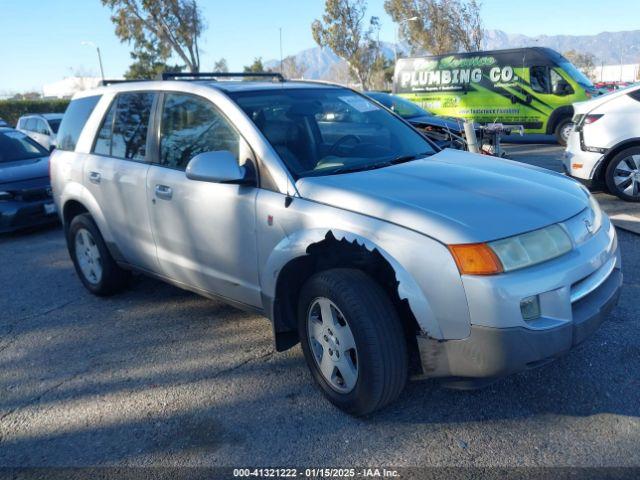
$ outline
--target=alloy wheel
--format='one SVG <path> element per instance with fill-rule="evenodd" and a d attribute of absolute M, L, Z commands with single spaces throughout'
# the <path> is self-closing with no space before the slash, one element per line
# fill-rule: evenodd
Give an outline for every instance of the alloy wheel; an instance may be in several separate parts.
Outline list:
<path fill-rule="evenodd" d="M 318 369 L 331 388 L 340 393 L 345 394 L 351 392 L 357 383 L 358 375 L 358 358 L 356 345 L 353 335 L 346 318 L 332 301 L 321 296 L 312 302 L 307 314 L 307 328 L 309 345 Z"/>
<path fill-rule="evenodd" d="M 75 254 L 81 271 L 86 280 L 93 285 L 97 285 L 102 280 L 102 262 L 99 250 L 94 238 L 88 230 L 84 228 L 80 228 L 76 233 L 75 238 Z"/>
<path fill-rule="evenodd" d="M 640 154 L 634 154 L 620 160 L 616 166 L 614 171 L 613 180 L 616 187 L 620 192 L 632 197 L 640 197 Z"/>

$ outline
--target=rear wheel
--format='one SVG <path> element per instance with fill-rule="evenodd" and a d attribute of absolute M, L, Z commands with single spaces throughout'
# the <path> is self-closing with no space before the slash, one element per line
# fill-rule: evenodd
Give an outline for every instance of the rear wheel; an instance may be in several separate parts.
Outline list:
<path fill-rule="evenodd" d="M 389 298 L 379 285 L 361 271 L 349 269 L 333 269 L 314 275 L 303 287 L 299 303 L 299 333 L 305 358 L 314 379 L 329 400 L 344 411 L 354 415 L 363 415 L 383 407 L 397 398 L 406 384 L 408 372 L 408 352 L 402 324 Z"/>
<path fill-rule="evenodd" d="M 607 167 L 605 174 L 605 178 L 608 189 L 613 194 L 626 201 L 636 202 L 640 202 L 640 147 L 631 147 L 620 152 L 612 158 Z"/>
<path fill-rule="evenodd" d="M 554 132 L 557 141 L 561 146 L 566 146 L 569 138 L 569 136 L 573 129 L 574 123 L 571 118 L 568 117 L 561 120 L 557 125 Z"/>
<path fill-rule="evenodd" d="M 69 227 L 67 238 L 67 245 L 77 273 L 85 287 L 95 295 L 104 296 L 113 294 L 125 288 L 128 284 L 130 277 L 130 272 L 119 267 L 111 256 L 97 227 L 90 215 L 85 213 L 74 217 Z"/>

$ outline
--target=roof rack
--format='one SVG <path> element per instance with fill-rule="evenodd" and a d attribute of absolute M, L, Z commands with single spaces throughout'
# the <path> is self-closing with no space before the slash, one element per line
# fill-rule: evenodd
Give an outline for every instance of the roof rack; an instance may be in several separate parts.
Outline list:
<path fill-rule="evenodd" d="M 101 86 L 106 86 L 114 84 L 126 83 L 141 82 L 147 81 L 149 80 L 143 79 L 134 79 L 130 80 L 126 79 L 105 79 L 101 80 Z"/>
<path fill-rule="evenodd" d="M 196 80 L 209 79 L 214 80 L 217 78 L 267 78 L 275 79 L 279 82 L 285 82 L 286 80 L 282 74 L 277 72 L 197 72 L 199 73 L 182 72 L 172 73 L 166 72 L 161 75 L 162 80 Z"/>

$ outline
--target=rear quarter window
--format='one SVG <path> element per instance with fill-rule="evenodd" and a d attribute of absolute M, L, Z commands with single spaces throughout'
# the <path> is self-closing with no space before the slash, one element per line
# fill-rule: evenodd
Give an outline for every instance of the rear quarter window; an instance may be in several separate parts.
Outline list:
<path fill-rule="evenodd" d="M 79 98 L 72 101 L 65 112 L 64 116 L 60 125 L 57 137 L 57 148 L 61 150 L 74 151 L 79 137 L 86 122 L 99 100 L 101 95 Z"/>

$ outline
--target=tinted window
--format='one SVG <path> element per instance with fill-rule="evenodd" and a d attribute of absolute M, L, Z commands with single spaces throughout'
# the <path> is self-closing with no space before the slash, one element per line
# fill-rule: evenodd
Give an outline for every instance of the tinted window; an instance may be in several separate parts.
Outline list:
<path fill-rule="evenodd" d="M 400 162 L 422 158 L 435 152 L 431 144 L 417 132 L 395 116 L 367 99 L 346 89 L 334 88 L 284 89 L 231 93 L 235 100 L 253 121 L 296 177 L 335 174 L 384 167 Z"/>
<path fill-rule="evenodd" d="M 100 129 L 96 138 L 93 153 L 100 155 L 111 156 L 111 144 L 114 114 L 117 108 L 117 100 L 113 101 L 107 113 L 104 118 Z"/>
<path fill-rule="evenodd" d="M 58 134 L 57 148 L 61 150 L 75 150 L 78 139 L 86 122 L 100 98 L 100 96 L 86 97 L 72 101 L 68 107 L 61 122 Z"/>
<path fill-rule="evenodd" d="M 58 131 L 61 121 L 62 120 L 56 119 L 52 120 L 49 120 L 48 122 L 51 129 L 54 134 L 56 134 Z"/>
<path fill-rule="evenodd" d="M 0 134 L 0 163 L 40 157 L 48 155 L 48 151 L 31 139 L 22 133 L 17 131 L 5 131 Z"/>
<path fill-rule="evenodd" d="M 94 153 L 125 159 L 144 161 L 146 154 L 146 142 L 151 109 L 155 93 L 149 92 L 120 93 L 112 104 L 104 119 L 95 144 Z"/>
<path fill-rule="evenodd" d="M 160 152 L 160 164 L 172 168 L 185 169 L 188 163 L 195 155 L 205 152 L 226 150 L 232 152 L 238 159 L 240 137 L 223 116 L 215 108 L 210 102 L 202 98 L 190 95 L 169 93 L 165 97 L 162 116 Z"/>

